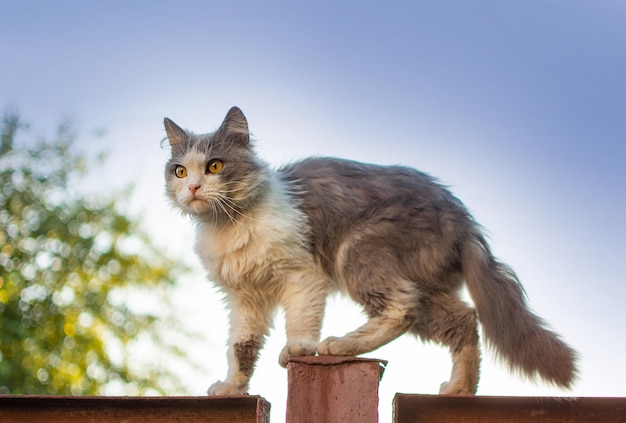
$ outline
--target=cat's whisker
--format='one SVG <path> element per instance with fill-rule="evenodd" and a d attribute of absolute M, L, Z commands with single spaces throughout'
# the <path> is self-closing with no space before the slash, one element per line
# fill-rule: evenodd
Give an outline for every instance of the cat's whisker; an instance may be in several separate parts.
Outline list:
<path fill-rule="evenodd" d="M 258 220 L 245 214 L 242 212 L 236 207 L 237 203 L 232 199 L 228 197 L 222 195 L 221 200 L 223 200 L 225 205 L 226 205 L 233 211 L 238 214 L 242 217 L 246 219 L 254 222 L 258 222 Z"/>
<path fill-rule="evenodd" d="M 214 200 L 214 204 L 217 204 L 219 207 L 233 224 L 237 223 L 236 219 L 234 218 L 224 206 L 224 204 L 221 198 L 217 197 L 216 200 L 215 202 Z"/>
<path fill-rule="evenodd" d="M 222 205 L 227 207 L 244 219 L 238 220 L 234 218 L 234 222 L 236 222 L 240 225 L 245 227 L 249 229 L 249 227 L 246 222 L 251 221 L 256 222 L 257 220 L 245 214 L 239 210 L 234 206 L 237 204 L 227 197 L 222 196 L 218 198 Z"/>
<path fill-rule="evenodd" d="M 226 202 L 224 202 L 222 197 L 217 197 L 215 203 L 217 203 L 222 210 L 227 216 L 231 222 L 233 227 L 237 233 L 239 235 L 240 235 L 239 226 L 243 226 L 249 229 L 246 224 L 238 220 L 232 215 L 229 213 L 225 206 L 233 207 L 229 206 Z"/>
<path fill-rule="evenodd" d="M 231 190 L 221 190 L 220 194 L 240 194 L 242 195 L 238 196 L 238 200 L 243 201 L 244 201 L 255 196 L 257 192 L 255 191 L 247 190 L 247 193 L 245 190 L 241 189 L 235 189 Z"/>
<path fill-rule="evenodd" d="M 218 222 L 217 216 L 219 211 L 217 207 L 214 202 L 211 202 L 211 209 L 212 211 L 211 215 L 213 222 L 213 224 L 217 224 Z"/>
<path fill-rule="evenodd" d="M 238 186 L 234 189 L 228 190 L 222 190 L 223 193 L 239 193 L 247 191 L 247 194 L 243 195 L 240 199 L 245 200 L 256 195 L 262 188 L 265 184 L 259 184 L 252 189 L 249 184 L 245 182 L 239 181 L 227 181 L 223 184 L 227 186 L 230 185 L 234 185 Z"/>

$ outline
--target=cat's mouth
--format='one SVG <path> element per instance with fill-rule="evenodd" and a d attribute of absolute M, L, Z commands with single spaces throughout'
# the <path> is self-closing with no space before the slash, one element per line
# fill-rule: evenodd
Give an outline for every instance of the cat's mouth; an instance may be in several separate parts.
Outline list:
<path fill-rule="evenodd" d="M 197 207 L 202 205 L 206 205 L 210 202 L 205 199 L 195 196 L 194 196 L 187 202 L 188 206 L 193 207 Z"/>
<path fill-rule="evenodd" d="M 190 211 L 194 213 L 201 213 L 205 211 L 210 205 L 208 200 L 195 195 L 188 198 L 185 203 L 186 208 Z"/>

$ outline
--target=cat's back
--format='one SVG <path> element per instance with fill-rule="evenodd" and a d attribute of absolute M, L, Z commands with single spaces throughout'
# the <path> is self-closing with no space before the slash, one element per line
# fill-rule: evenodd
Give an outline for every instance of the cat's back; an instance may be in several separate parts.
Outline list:
<path fill-rule="evenodd" d="M 390 243 L 412 245 L 416 242 L 422 242 L 426 244 L 445 243 L 472 226 L 472 220 L 463 204 L 433 177 L 417 170 L 401 166 L 381 166 L 340 159 L 323 157 L 306 159 L 286 166 L 278 170 L 279 176 L 289 185 L 296 204 L 307 218 L 310 226 L 310 244 L 314 255 L 320 260 L 327 271 L 332 274 L 334 266 L 333 260 L 340 245 L 350 239 L 359 239 L 366 233 L 376 238 L 378 245 Z"/>
<path fill-rule="evenodd" d="M 294 186 L 294 193 L 307 205 L 318 208 L 330 208 L 336 211 L 353 212 L 399 199 L 405 199 L 416 205 L 434 205 L 440 203 L 459 203 L 448 190 L 434 178 L 423 172 L 403 166 L 384 166 L 328 157 L 313 157 L 284 166 L 278 170 L 280 177 Z"/>

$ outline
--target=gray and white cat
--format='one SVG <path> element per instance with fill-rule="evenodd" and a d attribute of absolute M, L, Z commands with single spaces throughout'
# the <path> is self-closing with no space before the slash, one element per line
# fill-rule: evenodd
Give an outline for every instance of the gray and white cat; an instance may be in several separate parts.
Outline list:
<path fill-rule="evenodd" d="M 333 158 L 310 158 L 273 170 L 256 156 L 251 142 L 247 121 L 241 110 L 233 106 L 216 132 L 200 135 L 184 130 L 166 117 L 165 127 L 172 153 L 165 170 L 166 192 L 174 205 L 196 223 L 196 250 L 210 278 L 224 292 L 230 317 L 227 378 L 210 386 L 208 395 L 236 395 L 245 393 L 277 307 L 285 311 L 287 343 L 278 360 L 285 367 L 290 357 L 314 354 L 352 356 L 372 351 L 407 332 L 448 346 L 454 361 L 450 380 L 440 387 L 441 394 L 475 394 L 479 378 L 480 353 L 477 323 L 481 324 L 489 345 L 508 363 L 511 370 L 568 389 L 576 377 L 576 353 L 527 308 L 524 292 L 513 271 L 493 256 L 481 230 L 462 202 L 431 176 L 403 166 L 386 167 Z M 319 340 L 327 295 L 340 291 L 361 305 L 369 318 L 366 324 L 343 336 Z M 473 309 L 458 297 L 465 282 L 477 310 Z"/>

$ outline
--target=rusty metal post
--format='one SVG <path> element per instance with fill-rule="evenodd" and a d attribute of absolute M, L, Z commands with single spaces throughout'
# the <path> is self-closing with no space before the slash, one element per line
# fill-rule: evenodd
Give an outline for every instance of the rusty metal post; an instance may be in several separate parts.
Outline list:
<path fill-rule="evenodd" d="M 341 422 L 378 423 L 378 385 L 387 362 L 383 360 L 352 357 L 321 356 L 319 357 L 308 356 L 291 358 L 288 364 L 288 391 L 286 423 L 330 423 Z"/>

